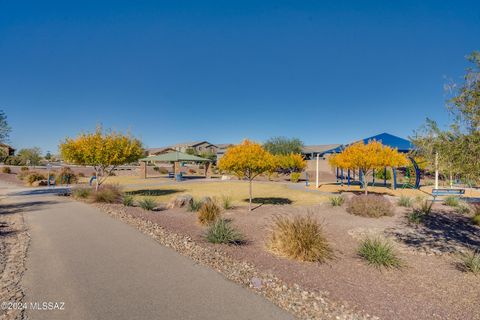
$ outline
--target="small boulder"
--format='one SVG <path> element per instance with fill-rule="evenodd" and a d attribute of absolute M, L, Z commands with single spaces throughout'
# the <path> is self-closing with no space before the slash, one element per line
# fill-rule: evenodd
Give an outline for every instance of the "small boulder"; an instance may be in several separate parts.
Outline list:
<path fill-rule="evenodd" d="M 181 195 L 177 196 L 171 200 L 170 201 L 167 205 L 168 210 L 169 209 L 176 208 L 180 208 L 188 205 L 192 203 L 193 202 L 193 198 L 191 195 L 187 194 L 183 195 Z"/>

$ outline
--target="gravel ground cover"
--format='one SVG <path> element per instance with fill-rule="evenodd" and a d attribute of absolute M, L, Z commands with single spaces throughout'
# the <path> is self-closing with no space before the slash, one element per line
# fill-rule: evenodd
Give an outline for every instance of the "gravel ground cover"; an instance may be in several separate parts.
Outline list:
<path fill-rule="evenodd" d="M 205 228 L 197 223 L 195 214 L 182 209 L 174 209 L 155 211 L 145 211 L 135 207 L 124 207 L 120 205 L 102 205 L 101 207 L 112 215 L 134 225 L 164 244 L 222 272 L 228 278 L 261 293 L 278 305 L 292 312 L 300 318 L 362 318 L 374 315 L 384 319 L 480 319 L 480 277 L 461 272 L 456 265 L 458 258 L 451 250 L 437 254 L 418 254 L 418 247 L 395 236 L 391 230 L 407 234 L 411 228 L 405 222 L 406 208 L 396 208 L 394 216 L 376 219 L 353 216 L 345 212 L 344 208 L 333 208 L 326 204 L 304 207 L 288 205 L 262 205 L 251 213 L 241 206 L 225 212 L 224 217 L 230 220 L 244 235 L 247 241 L 241 246 L 213 245 L 204 240 Z M 323 222 L 326 235 L 334 250 L 334 259 L 325 264 L 298 262 L 274 256 L 264 248 L 265 232 L 273 216 L 279 214 L 312 214 Z M 358 242 L 367 234 L 379 234 L 389 237 L 393 240 L 405 267 L 399 270 L 375 270 L 357 256 Z M 480 228 L 476 227 L 462 232 L 473 232 L 468 238 L 473 240 L 474 234 L 480 234 Z M 434 212 L 447 209 L 440 205 L 435 205 Z M 470 246 L 457 241 L 457 245 Z"/>

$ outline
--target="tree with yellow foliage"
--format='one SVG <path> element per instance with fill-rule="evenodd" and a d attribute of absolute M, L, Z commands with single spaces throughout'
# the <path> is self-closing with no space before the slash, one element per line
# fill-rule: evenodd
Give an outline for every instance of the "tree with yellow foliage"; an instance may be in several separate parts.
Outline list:
<path fill-rule="evenodd" d="M 333 155 L 329 158 L 329 163 L 333 166 L 344 169 L 359 169 L 363 174 L 363 179 L 362 184 L 367 195 L 368 184 L 365 177 L 375 169 L 380 169 L 386 167 L 397 167 L 405 165 L 407 163 L 407 159 L 405 155 L 390 147 L 382 145 L 379 141 L 371 140 L 366 145 L 363 141 L 355 143 L 345 148 L 341 153 Z"/>
<path fill-rule="evenodd" d="M 272 170 L 276 166 L 274 156 L 264 149 L 260 144 L 252 142 L 248 140 L 244 140 L 241 144 L 228 148 L 225 154 L 221 158 L 218 163 L 218 166 L 220 170 L 232 173 L 241 178 L 246 178 L 249 182 L 249 211 L 252 211 L 252 182 L 257 176 L 265 172 Z"/>
<path fill-rule="evenodd" d="M 96 131 L 91 133 L 82 133 L 74 139 L 67 138 L 61 143 L 59 147 L 61 155 L 65 162 L 80 165 L 93 166 L 96 174 L 96 190 L 110 176 L 117 166 L 134 162 L 144 155 L 144 151 L 141 142 L 127 134 L 118 133 L 113 131 L 104 133 L 101 127 L 97 127 Z"/>

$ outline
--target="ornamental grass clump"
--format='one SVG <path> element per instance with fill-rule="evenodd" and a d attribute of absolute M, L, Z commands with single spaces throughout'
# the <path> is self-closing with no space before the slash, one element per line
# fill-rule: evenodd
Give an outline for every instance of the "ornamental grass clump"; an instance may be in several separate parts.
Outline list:
<path fill-rule="evenodd" d="M 444 199 L 443 203 L 448 206 L 452 207 L 456 207 L 458 206 L 460 202 L 460 198 L 457 196 L 455 196 L 451 195 L 453 196 L 448 196 Z"/>
<path fill-rule="evenodd" d="M 125 206 L 134 206 L 134 197 L 132 195 L 126 194 L 123 196 L 122 203 Z"/>
<path fill-rule="evenodd" d="M 288 258 L 301 261 L 320 262 L 324 262 L 333 256 L 332 250 L 326 238 L 323 233 L 322 225 L 310 215 L 306 216 L 296 216 L 292 217 L 284 216 L 277 216 L 274 218 L 266 240 L 266 246 L 268 250 L 277 255 Z"/>
<path fill-rule="evenodd" d="M 198 212 L 198 211 L 201 207 L 203 203 L 204 202 L 200 199 L 197 199 L 193 198 L 192 200 L 188 202 L 187 207 L 187 211 L 192 212 Z"/>
<path fill-rule="evenodd" d="M 401 260 L 397 256 L 395 252 L 392 244 L 388 241 L 384 239 L 377 237 L 367 237 L 363 239 L 359 247 L 358 252 L 359 256 L 366 260 L 368 264 L 369 264 L 377 268 L 385 267 L 383 268 L 398 268 L 402 266 Z"/>
<path fill-rule="evenodd" d="M 91 196 L 93 201 L 95 202 L 106 203 L 120 203 L 123 197 L 123 194 L 118 185 L 102 185 L 97 191 L 93 192 Z"/>
<path fill-rule="evenodd" d="M 152 211 L 156 208 L 157 204 L 155 200 L 154 199 L 149 197 L 146 197 L 139 201 L 138 200 L 138 205 L 143 209 L 148 211 Z"/>
<path fill-rule="evenodd" d="M 422 223 L 423 222 L 425 218 L 425 214 L 422 212 L 418 210 L 414 210 L 408 214 L 407 215 L 407 219 L 410 224 L 418 225 Z"/>
<path fill-rule="evenodd" d="M 342 196 L 331 196 L 329 199 L 330 203 L 332 207 L 341 206 L 342 206 L 345 201 L 345 198 Z"/>
<path fill-rule="evenodd" d="M 360 196 L 355 196 L 348 201 L 346 211 L 352 214 L 360 216 L 378 218 L 384 216 L 393 216 L 393 212 L 391 203 L 387 199 L 382 196 L 376 195 L 358 195 Z"/>
<path fill-rule="evenodd" d="M 241 244 L 243 241 L 243 237 L 241 233 L 236 229 L 232 226 L 230 222 L 224 219 L 217 219 L 214 223 L 210 225 L 206 233 L 206 238 L 209 242 L 219 244 Z"/>
<path fill-rule="evenodd" d="M 462 270 L 466 272 L 470 272 L 476 275 L 480 275 L 480 252 L 471 250 L 461 255 L 461 259 L 460 266 Z"/>
<path fill-rule="evenodd" d="M 3 167 L 2 169 L 2 173 L 9 174 L 11 174 L 11 168 L 6 166 L 7 167 Z"/>
<path fill-rule="evenodd" d="M 221 198 L 221 204 L 224 210 L 228 210 L 232 208 L 233 208 L 232 198 L 230 196 L 224 195 Z"/>
<path fill-rule="evenodd" d="M 474 216 L 473 215 L 472 220 L 471 218 L 473 224 L 479 226 L 480 226 L 480 214 L 478 214 Z"/>
<path fill-rule="evenodd" d="M 215 201 L 205 201 L 201 206 L 197 213 L 198 220 L 200 224 L 205 225 L 209 225 L 213 223 L 218 219 L 220 218 L 221 214 L 221 209 Z"/>
<path fill-rule="evenodd" d="M 413 203 L 412 199 L 411 198 L 407 196 L 401 195 L 397 202 L 398 205 L 404 207 L 412 207 Z"/>
<path fill-rule="evenodd" d="M 92 193 L 92 188 L 80 187 L 78 188 L 74 188 L 72 191 L 72 196 L 77 199 L 86 199 L 90 197 Z"/>

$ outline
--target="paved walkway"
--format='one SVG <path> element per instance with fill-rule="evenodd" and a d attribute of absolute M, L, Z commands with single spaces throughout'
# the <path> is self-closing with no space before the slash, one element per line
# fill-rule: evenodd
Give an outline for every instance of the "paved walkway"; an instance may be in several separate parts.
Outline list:
<path fill-rule="evenodd" d="M 64 310 L 46 311 L 27 310 L 28 319 L 90 319 L 115 320 L 158 319 L 291 319 L 291 316 L 261 297 L 225 279 L 215 271 L 201 266 L 169 249 L 160 245 L 131 227 L 100 212 L 91 206 L 50 195 L 15 196 L 19 207 L 24 213 L 31 237 L 31 242 L 27 259 L 27 271 L 22 282 L 26 292 L 25 302 L 57 302 L 60 308 L 64 302 Z"/>

